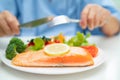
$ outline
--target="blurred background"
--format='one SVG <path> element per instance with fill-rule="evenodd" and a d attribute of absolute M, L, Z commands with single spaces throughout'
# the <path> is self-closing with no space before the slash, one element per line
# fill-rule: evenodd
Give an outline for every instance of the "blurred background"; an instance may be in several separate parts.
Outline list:
<path fill-rule="evenodd" d="M 118 9 L 120 10 L 120 0 L 112 0 Z"/>

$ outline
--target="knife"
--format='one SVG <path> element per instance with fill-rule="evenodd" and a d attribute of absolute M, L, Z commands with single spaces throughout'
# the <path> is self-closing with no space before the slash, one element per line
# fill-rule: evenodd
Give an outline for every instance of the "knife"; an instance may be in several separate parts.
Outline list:
<path fill-rule="evenodd" d="M 39 26 L 49 22 L 52 21 L 53 17 L 54 16 L 47 16 L 49 17 L 45 17 L 40 19 L 35 20 L 22 24 L 19 25 L 20 29 L 22 27 L 31 28 Z"/>

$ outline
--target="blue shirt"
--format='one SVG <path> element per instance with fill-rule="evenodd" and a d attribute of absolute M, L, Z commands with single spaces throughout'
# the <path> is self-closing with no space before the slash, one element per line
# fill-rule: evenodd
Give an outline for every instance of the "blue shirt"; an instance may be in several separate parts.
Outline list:
<path fill-rule="evenodd" d="M 30 21 L 52 15 L 55 16 L 62 15 L 66 15 L 70 17 L 71 18 L 80 19 L 80 16 L 81 12 L 86 5 L 91 3 L 94 4 L 98 4 L 109 10 L 112 14 L 114 16 L 120 20 L 119 12 L 116 9 L 110 0 L 0 0 L 0 11 L 8 10 L 9 11 L 18 18 L 18 19 L 20 23 L 24 23 Z M 61 32 L 65 35 L 72 36 L 70 35 L 75 35 L 77 31 L 83 32 L 81 31 L 83 31 L 78 24 L 74 23 L 75 24 L 71 23 L 72 24 L 66 24 L 53 27 L 49 28 L 47 24 L 30 29 L 26 28 L 23 28 L 22 27 L 20 36 L 31 36 L 48 35 L 46 36 L 52 35 L 56 35 L 60 33 Z M 99 28 L 97 28 L 90 32 L 94 35 L 103 35 L 103 34 Z M 88 31 L 87 29 L 86 31 Z"/>

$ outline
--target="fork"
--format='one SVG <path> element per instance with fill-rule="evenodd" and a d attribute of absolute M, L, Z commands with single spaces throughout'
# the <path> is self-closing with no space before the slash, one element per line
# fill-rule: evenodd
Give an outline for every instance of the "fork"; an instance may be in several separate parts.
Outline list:
<path fill-rule="evenodd" d="M 77 19 L 72 19 L 67 16 L 63 15 L 59 15 L 61 16 L 57 16 L 53 18 L 50 24 L 51 24 L 51 26 L 61 25 L 61 24 L 74 23 L 79 23 L 81 21 Z"/>
<path fill-rule="evenodd" d="M 72 23 L 78 23 L 82 20 L 77 19 L 73 19 L 68 17 L 69 16 L 61 15 L 59 16 L 54 17 L 50 23 L 50 26 L 55 26 L 63 24 Z M 83 34 L 86 34 L 86 30 L 82 29 L 84 30 L 82 30 Z"/>

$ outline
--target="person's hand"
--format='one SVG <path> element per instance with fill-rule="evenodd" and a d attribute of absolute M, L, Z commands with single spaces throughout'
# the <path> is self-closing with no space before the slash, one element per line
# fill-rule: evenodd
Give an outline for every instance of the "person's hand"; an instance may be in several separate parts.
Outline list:
<path fill-rule="evenodd" d="M 11 14 L 11 13 L 7 11 L 4 11 L 0 13 L 0 37 L 4 36 L 17 35 L 19 34 L 19 26 L 18 28 L 19 23 L 16 18 L 16 17 Z"/>
<path fill-rule="evenodd" d="M 88 25 L 88 29 L 93 30 L 94 28 L 99 26 L 100 27 L 104 26 L 109 20 L 110 15 L 111 17 L 110 11 L 109 11 L 106 9 L 98 5 L 94 4 L 88 4 L 83 10 L 81 14 L 81 20 L 80 24 L 83 29 L 87 28 Z"/>

